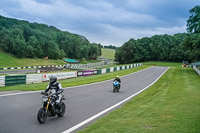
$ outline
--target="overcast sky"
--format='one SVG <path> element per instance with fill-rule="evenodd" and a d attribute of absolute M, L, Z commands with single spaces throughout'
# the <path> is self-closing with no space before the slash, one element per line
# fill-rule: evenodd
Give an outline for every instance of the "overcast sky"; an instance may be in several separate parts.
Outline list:
<path fill-rule="evenodd" d="M 54 26 L 61 30 L 70 32 L 85 36 L 90 42 L 100 43 L 103 45 L 111 45 L 120 46 L 131 38 L 135 38 L 136 39 L 144 37 L 150 37 L 156 34 L 168 34 L 172 35 L 178 33 L 186 32 L 186 20 L 190 17 L 189 10 L 195 6 L 200 4 L 200 0 L 0 0 L 0 15 L 25 20 L 32 22 L 36 22 Z"/>

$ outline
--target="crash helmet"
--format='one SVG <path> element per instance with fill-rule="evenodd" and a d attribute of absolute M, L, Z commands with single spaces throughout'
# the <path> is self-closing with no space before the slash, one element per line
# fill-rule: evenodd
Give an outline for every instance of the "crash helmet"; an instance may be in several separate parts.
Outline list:
<path fill-rule="evenodd" d="M 50 77 L 50 83 L 52 84 L 56 82 L 57 81 L 57 77 L 53 75 Z"/>
<path fill-rule="evenodd" d="M 119 76 L 116 76 L 116 79 L 119 79 Z"/>

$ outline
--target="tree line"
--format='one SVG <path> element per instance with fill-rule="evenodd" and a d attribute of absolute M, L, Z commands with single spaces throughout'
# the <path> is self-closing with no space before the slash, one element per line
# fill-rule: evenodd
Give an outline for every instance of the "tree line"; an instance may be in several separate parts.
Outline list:
<path fill-rule="evenodd" d="M 117 49 L 117 47 L 112 45 L 108 45 L 110 46 L 104 46 L 104 48 L 112 49 L 116 50 L 114 49 Z M 102 48 L 103 48 L 103 47 L 102 46 Z"/>
<path fill-rule="evenodd" d="M 155 35 L 151 37 L 150 38 L 146 37 L 139 39 L 136 40 L 132 38 L 127 42 L 124 43 L 121 47 L 116 50 L 115 56 L 115 60 L 119 62 L 120 63 L 129 63 L 143 61 L 175 61 L 173 62 L 187 61 L 191 62 L 200 60 L 200 6 L 198 5 L 188 11 L 192 14 L 187 21 L 187 29 L 188 33 L 180 33 L 172 35 Z"/>
<path fill-rule="evenodd" d="M 61 59 L 64 57 L 79 59 L 85 58 L 86 59 L 94 59 L 98 56 L 101 55 L 101 44 L 91 43 L 83 36 L 62 31 L 53 26 L 49 26 L 45 24 L 31 23 L 27 22 L 29 21 L 25 21 L 14 19 L 8 18 L 1 16 L 0 17 L 0 50 L 10 53 L 14 55 L 19 58 L 25 57 L 32 58 L 42 58 L 47 57 L 53 59 Z"/>

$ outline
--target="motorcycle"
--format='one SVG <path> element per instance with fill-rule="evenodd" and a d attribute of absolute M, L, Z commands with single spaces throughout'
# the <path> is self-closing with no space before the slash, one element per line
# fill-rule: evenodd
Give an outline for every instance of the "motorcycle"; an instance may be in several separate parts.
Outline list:
<path fill-rule="evenodd" d="M 119 86 L 120 86 L 118 81 L 116 80 L 114 81 L 113 82 L 113 92 L 119 92 L 119 88 L 120 90 Z"/>
<path fill-rule="evenodd" d="M 39 110 L 37 115 L 37 119 L 40 124 L 41 122 L 41 124 L 46 122 L 47 118 L 48 117 L 52 117 L 58 115 L 60 117 L 62 117 L 65 113 L 66 107 L 63 101 L 64 100 L 65 100 L 64 96 L 62 96 L 59 104 L 57 105 L 56 106 L 56 101 L 57 95 L 62 93 L 64 91 L 62 90 L 56 93 L 52 93 L 52 95 L 49 91 L 49 93 L 45 92 L 41 92 L 43 101 L 42 107 Z"/>

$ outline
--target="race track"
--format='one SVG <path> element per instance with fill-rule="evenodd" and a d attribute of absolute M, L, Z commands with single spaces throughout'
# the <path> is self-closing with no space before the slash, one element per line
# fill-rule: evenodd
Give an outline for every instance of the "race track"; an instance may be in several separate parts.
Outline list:
<path fill-rule="evenodd" d="M 66 105 L 66 112 L 64 117 L 60 118 L 56 117 L 48 118 L 46 124 L 39 124 L 36 117 L 38 111 L 41 106 L 41 97 L 40 92 L 28 93 L 23 94 L 11 95 L 0 94 L 0 133 L 55 133 L 68 132 L 70 128 L 71 128 L 85 120 L 114 105 L 119 102 L 136 93 L 140 91 L 149 85 L 157 79 L 162 74 L 169 68 L 166 67 L 151 67 L 142 71 L 127 75 L 128 76 L 121 77 L 122 83 L 121 89 L 119 93 L 112 93 L 112 80 L 102 82 L 93 84 L 76 87 L 70 87 L 65 89 L 63 94 L 65 95 L 66 100 L 64 101 Z M 73 131 L 74 133 L 84 127 L 85 125 Z"/>

